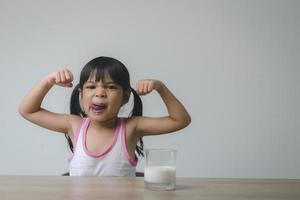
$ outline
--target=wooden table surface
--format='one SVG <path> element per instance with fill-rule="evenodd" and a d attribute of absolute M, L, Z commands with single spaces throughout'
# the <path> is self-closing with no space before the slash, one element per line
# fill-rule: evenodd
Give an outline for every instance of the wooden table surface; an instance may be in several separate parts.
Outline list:
<path fill-rule="evenodd" d="M 157 199 L 161 200 L 172 199 L 184 200 L 203 199 L 212 199 L 233 200 L 240 199 L 267 200 L 276 199 L 285 200 L 287 199 L 300 200 L 300 180 L 254 179 L 221 179 L 199 178 L 176 178 L 177 187 L 175 191 L 153 191 L 145 189 L 142 177 L 76 177 L 42 176 L 0 176 L 0 200 L 20 199 L 25 200 L 50 200 L 64 199 L 77 200 L 82 199 L 87 200 L 104 199 L 108 200 L 113 199 L 123 200 L 128 199 L 143 199 L 150 200 Z"/>

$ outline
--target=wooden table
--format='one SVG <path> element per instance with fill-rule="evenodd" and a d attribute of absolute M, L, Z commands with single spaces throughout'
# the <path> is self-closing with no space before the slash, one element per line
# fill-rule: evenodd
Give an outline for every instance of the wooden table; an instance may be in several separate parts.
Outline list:
<path fill-rule="evenodd" d="M 172 199 L 182 200 L 205 199 L 209 200 L 212 199 L 233 200 L 240 199 L 267 200 L 276 199 L 285 200 L 287 199 L 300 200 L 300 180 L 251 179 L 219 179 L 197 178 L 177 178 L 177 185 L 175 191 L 157 191 L 145 190 L 144 185 L 143 178 L 139 177 L 134 178 L 124 177 L 66 177 L 44 176 L 0 176 L 0 200 L 7 200 L 17 199 L 28 200 L 56 200 L 60 199 L 77 200 L 83 199 L 86 200 L 103 199 L 107 200 L 114 199 L 122 200 L 131 199 L 129 200 L 138 199 L 152 200 L 157 199 L 161 200 Z"/>

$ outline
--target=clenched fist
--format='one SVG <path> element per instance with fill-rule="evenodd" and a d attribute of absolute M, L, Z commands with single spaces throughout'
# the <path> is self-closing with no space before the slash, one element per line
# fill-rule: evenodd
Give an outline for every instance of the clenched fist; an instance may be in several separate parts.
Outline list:
<path fill-rule="evenodd" d="M 57 71 L 50 74 L 49 74 L 47 78 L 49 83 L 54 85 L 58 85 L 64 87 L 71 87 L 73 86 L 72 82 L 74 78 L 73 79 L 73 75 L 71 71 L 67 69 L 61 69 Z"/>
<path fill-rule="evenodd" d="M 157 90 L 161 87 L 162 83 L 161 81 L 152 79 L 143 79 L 145 80 L 140 80 L 136 83 L 136 87 L 135 89 L 138 95 L 145 95 L 153 91 L 153 90 Z"/>

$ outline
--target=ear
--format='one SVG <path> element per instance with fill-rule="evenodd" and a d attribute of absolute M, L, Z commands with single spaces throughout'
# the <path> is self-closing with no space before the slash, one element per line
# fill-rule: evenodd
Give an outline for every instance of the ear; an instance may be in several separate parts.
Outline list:
<path fill-rule="evenodd" d="M 123 97 L 122 106 L 126 104 L 129 100 L 130 96 L 130 90 L 128 90 L 124 92 Z"/>

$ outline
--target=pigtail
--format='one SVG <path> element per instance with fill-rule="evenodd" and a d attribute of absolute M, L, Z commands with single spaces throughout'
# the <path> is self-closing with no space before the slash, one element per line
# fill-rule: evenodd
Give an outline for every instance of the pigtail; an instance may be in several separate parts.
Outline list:
<path fill-rule="evenodd" d="M 71 93 L 70 108 L 70 113 L 76 115 L 80 116 L 81 117 L 85 117 L 86 115 L 82 109 L 80 103 L 79 97 L 80 91 L 79 93 L 80 86 L 78 83 L 73 90 L 72 95 Z"/>
<path fill-rule="evenodd" d="M 134 99 L 134 104 L 131 114 L 131 116 L 142 116 L 143 112 L 143 107 L 142 102 L 140 97 L 132 87 L 131 90 L 131 91 L 133 95 Z"/>
<path fill-rule="evenodd" d="M 80 86 L 79 84 L 75 86 L 71 95 L 70 106 L 70 113 L 76 115 L 83 117 L 85 117 L 86 116 L 83 110 L 81 109 L 79 97 L 80 91 L 79 93 Z M 67 133 L 65 133 L 65 136 L 68 142 L 69 147 L 71 151 L 72 153 L 73 151 L 73 144 L 71 139 Z"/>
<path fill-rule="evenodd" d="M 72 141 L 70 137 L 66 132 L 65 134 L 65 138 L 66 138 L 70 149 L 72 153 L 74 153 L 73 150 L 73 145 Z"/>
<path fill-rule="evenodd" d="M 131 90 L 131 91 L 133 95 L 134 99 L 134 103 L 133 108 L 131 114 L 131 116 L 142 116 L 143 111 L 143 107 L 142 102 L 140 97 L 132 87 Z M 144 144 L 142 138 L 142 136 L 139 141 L 139 145 L 136 145 L 136 151 L 139 156 L 144 156 L 143 150 L 144 146 Z"/>

